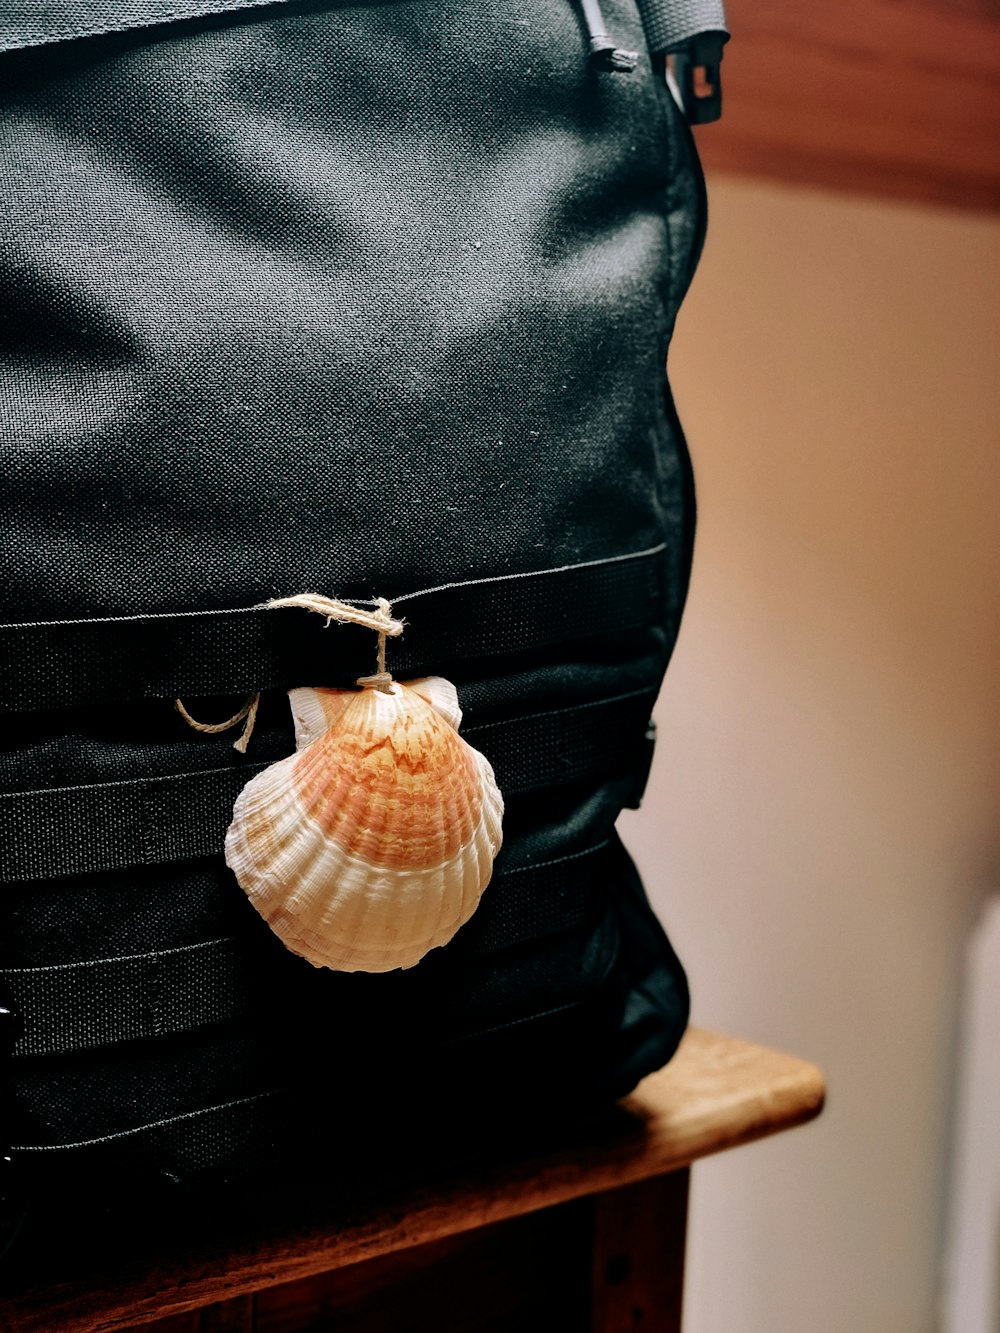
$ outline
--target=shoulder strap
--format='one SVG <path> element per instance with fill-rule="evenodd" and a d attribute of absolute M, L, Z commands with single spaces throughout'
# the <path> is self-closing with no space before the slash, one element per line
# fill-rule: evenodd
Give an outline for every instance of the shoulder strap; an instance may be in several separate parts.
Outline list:
<path fill-rule="evenodd" d="M 0 52 L 171 23 L 177 21 L 256 9 L 274 8 L 276 0 L 53 0 L 43 5 L 8 6 L 0 17 Z M 638 0 L 653 53 L 672 51 L 693 36 L 710 31 L 727 32 L 722 0 Z"/>

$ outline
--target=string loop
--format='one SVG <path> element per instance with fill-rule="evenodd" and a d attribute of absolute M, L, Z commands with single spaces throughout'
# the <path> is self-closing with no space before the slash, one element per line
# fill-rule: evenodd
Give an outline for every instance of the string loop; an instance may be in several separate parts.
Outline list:
<path fill-rule="evenodd" d="M 383 598 L 376 599 L 378 609 L 373 611 L 313 593 L 304 593 L 285 598 L 273 599 L 263 604 L 266 609 L 300 608 L 325 616 L 327 628 L 332 622 L 357 624 L 374 630 L 382 635 L 397 637 L 403 633 L 406 623 L 391 616 L 391 603 Z"/>
<path fill-rule="evenodd" d="M 233 744 L 233 748 L 242 753 L 246 753 L 247 746 L 255 724 L 260 700 L 259 690 L 250 699 L 233 717 L 221 723 L 209 724 L 199 722 L 190 715 L 180 699 L 175 699 L 174 705 L 187 724 L 197 731 L 209 734 L 218 734 L 230 729 L 245 718 L 246 724 L 240 736 Z"/>
<path fill-rule="evenodd" d="M 397 637 L 403 633 L 406 623 L 391 616 L 391 602 L 383 598 L 376 599 L 377 610 L 373 611 L 313 593 L 303 593 L 289 597 L 270 600 L 263 604 L 263 609 L 299 608 L 324 616 L 327 628 L 333 623 L 350 623 L 374 630 L 378 634 L 377 669 L 373 675 L 358 678 L 356 684 L 366 689 L 374 689 L 384 693 L 392 693 L 393 678 L 386 668 L 386 637 Z M 245 753 L 254 728 L 261 696 L 259 690 L 234 716 L 224 722 L 209 724 L 199 722 L 190 715 L 179 698 L 175 700 L 175 707 L 188 725 L 201 733 L 218 734 L 229 729 L 246 719 L 244 728 L 233 747 L 241 753 Z"/>

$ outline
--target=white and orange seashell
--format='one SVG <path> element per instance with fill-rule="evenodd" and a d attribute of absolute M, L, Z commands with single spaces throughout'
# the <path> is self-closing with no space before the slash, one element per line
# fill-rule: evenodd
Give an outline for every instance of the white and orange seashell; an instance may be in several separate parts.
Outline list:
<path fill-rule="evenodd" d="M 289 695 L 296 731 L 296 753 L 264 770 L 249 782 L 237 799 L 226 841 L 226 860 L 255 907 L 289 949 L 316 965 L 345 971 L 381 972 L 414 966 L 427 952 L 448 942 L 476 910 L 501 844 L 502 799 L 489 762 L 458 735 L 461 714 L 454 686 L 441 677 L 357 690 L 295 688 Z"/>

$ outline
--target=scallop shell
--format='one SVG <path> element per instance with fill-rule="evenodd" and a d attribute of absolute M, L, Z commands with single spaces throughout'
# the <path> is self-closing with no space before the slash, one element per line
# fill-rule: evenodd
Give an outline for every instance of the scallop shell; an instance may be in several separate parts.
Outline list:
<path fill-rule="evenodd" d="M 251 902 L 289 949 L 319 966 L 345 971 L 379 972 L 414 966 L 430 950 L 447 943 L 476 910 L 500 847 L 503 803 L 489 762 L 458 735 L 461 714 L 454 685 L 441 677 L 393 683 L 386 694 L 378 690 L 295 689 L 289 695 L 296 732 L 297 752 L 260 773 L 240 792 L 226 839 L 226 860 Z"/>

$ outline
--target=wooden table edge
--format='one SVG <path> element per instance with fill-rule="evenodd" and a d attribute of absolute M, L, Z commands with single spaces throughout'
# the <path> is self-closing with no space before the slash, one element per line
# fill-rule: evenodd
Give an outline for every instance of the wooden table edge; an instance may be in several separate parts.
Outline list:
<path fill-rule="evenodd" d="M 167 1262 L 96 1286 L 70 1281 L 24 1291 L 13 1308 L 0 1295 L 0 1322 L 13 1316 L 9 1333 L 85 1333 L 121 1329 L 290 1282 L 686 1168 L 698 1159 L 805 1124 L 820 1114 L 825 1096 L 824 1078 L 816 1066 L 755 1044 L 691 1028 L 672 1062 L 649 1077 L 620 1105 L 622 1132 L 537 1156 L 484 1167 L 440 1183 L 409 1190 L 334 1231 L 328 1223 L 264 1238 L 259 1243 L 199 1256 L 172 1256 Z"/>

